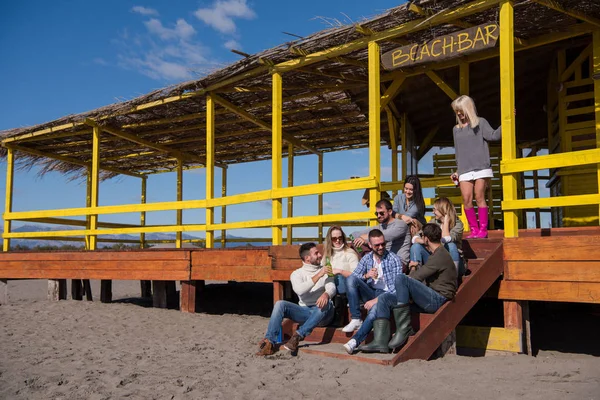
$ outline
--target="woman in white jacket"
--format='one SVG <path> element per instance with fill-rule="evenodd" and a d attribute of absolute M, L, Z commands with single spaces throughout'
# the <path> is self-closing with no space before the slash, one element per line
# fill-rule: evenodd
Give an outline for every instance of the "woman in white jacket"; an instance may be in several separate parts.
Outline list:
<path fill-rule="evenodd" d="M 326 267 L 328 260 L 332 267 L 331 273 L 335 275 L 335 281 L 337 293 L 345 296 L 346 292 L 346 278 L 352 274 L 358 263 L 358 254 L 348 245 L 346 236 L 341 227 L 337 226 L 332 226 L 328 231 L 324 242 L 323 251 L 322 265 Z"/>

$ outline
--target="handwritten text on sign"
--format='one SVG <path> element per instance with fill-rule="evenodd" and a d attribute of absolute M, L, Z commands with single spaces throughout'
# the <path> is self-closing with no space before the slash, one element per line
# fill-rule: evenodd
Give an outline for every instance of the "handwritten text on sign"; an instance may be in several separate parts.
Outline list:
<path fill-rule="evenodd" d="M 475 52 L 484 49 L 494 47 L 497 41 L 499 33 L 499 28 L 497 24 L 491 23 L 480 25 L 431 40 L 427 42 L 419 44 L 417 43 L 401 47 L 383 54 L 381 59 L 382 65 L 386 70 L 390 70 L 417 65 L 427 62 L 441 61 Z"/>

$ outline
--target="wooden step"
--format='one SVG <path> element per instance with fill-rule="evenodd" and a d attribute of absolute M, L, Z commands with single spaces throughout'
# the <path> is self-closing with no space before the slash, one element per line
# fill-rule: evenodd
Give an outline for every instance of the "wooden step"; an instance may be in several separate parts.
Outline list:
<path fill-rule="evenodd" d="M 454 300 L 445 304 L 434 314 L 419 314 L 413 315 L 412 322 L 416 334 L 410 337 L 405 345 L 395 354 L 371 354 L 359 353 L 352 355 L 347 354 L 342 345 L 351 338 L 352 334 L 342 332 L 340 328 L 317 328 L 306 338 L 300 351 L 305 353 L 377 364 L 394 366 L 402 362 L 412 359 L 429 359 L 444 340 L 456 327 L 468 312 L 500 276 L 503 270 L 503 260 L 502 241 L 495 242 L 495 249 L 484 259 L 474 259 L 469 261 L 470 274 L 464 277 Z M 289 321 L 284 330 L 290 335 L 297 326 Z M 371 337 L 364 342 L 369 342 Z"/>

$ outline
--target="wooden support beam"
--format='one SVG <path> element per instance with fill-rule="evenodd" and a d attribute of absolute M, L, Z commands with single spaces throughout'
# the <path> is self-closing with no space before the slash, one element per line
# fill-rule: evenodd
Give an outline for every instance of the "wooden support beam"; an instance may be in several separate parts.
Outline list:
<path fill-rule="evenodd" d="M 294 148 L 292 144 L 288 144 L 288 155 L 287 159 L 288 163 L 288 187 L 294 187 Z M 286 241 L 287 245 L 293 245 L 293 225 L 288 225 L 286 229 Z M 287 202 L 287 217 L 293 217 L 293 197 L 288 197 Z M 323 156 L 319 156 L 320 159 Z"/>
<path fill-rule="evenodd" d="M 395 98 L 399 91 L 406 78 L 406 77 L 402 76 L 398 76 L 392 83 L 385 91 L 381 98 L 380 102 L 382 110 L 384 108 Z"/>
<path fill-rule="evenodd" d="M 576 71 L 576 70 L 581 68 L 581 64 L 592 55 L 592 51 L 593 43 L 591 43 L 583 50 L 582 50 L 575 60 L 573 60 L 569 66 L 561 73 L 560 78 L 560 82 L 566 82 Z"/>
<path fill-rule="evenodd" d="M 7 151 L 6 168 L 5 197 L 5 213 L 9 213 L 12 212 L 13 191 L 14 187 L 13 181 L 14 175 L 14 151 L 8 147 Z M 12 222 L 10 220 L 4 219 L 4 233 L 11 233 Z M 6 252 L 10 250 L 10 239 L 7 238 L 3 238 L 3 251 Z"/>
<path fill-rule="evenodd" d="M 600 28 L 600 19 L 596 18 L 585 13 L 577 10 L 567 8 L 562 5 L 559 1 L 555 0 L 531 0 L 534 2 L 559 12 L 567 15 L 574 18 L 588 23 L 595 26 L 595 27 Z"/>
<path fill-rule="evenodd" d="M 459 63 L 459 95 L 469 95 L 470 89 L 470 68 L 468 63 Z"/>
<path fill-rule="evenodd" d="M 178 160 L 176 178 L 176 201 L 180 203 L 183 199 L 183 164 L 182 160 Z M 175 248 L 182 248 L 183 240 L 183 232 L 179 230 L 176 234 Z M 180 227 L 183 223 L 182 216 L 183 218 L 183 210 L 179 208 L 176 212 L 176 225 Z"/>
<path fill-rule="evenodd" d="M 183 312 L 195 313 L 196 309 L 195 310 L 197 288 L 196 287 L 198 281 L 192 280 L 187 281 L 181 281 L 180 300 L 180 310 Z"/>
<path fill-rule="evenodd" d="M 502 0 L 500 7 L 500 76 L 501 98 L 501 116 L 503 133 L 502 148 L 502 157 L 503 161 L 508 161 L 516 159 L 516 140 L 515 117 L 514 113 L 515 105 L 514 57 L 514 18 L 513 1 Z M 504 200 L 509 202 L 517 199 L 517 174 L 505 174 L 502 178 Z M 518 237 L 518 224 L 517 211 L 504 211 L 505 237 Z"/>
<path fill-rule="evenodd" d="M 283 86 L 282 75 L 276 72 L 272 74 L 272 129 L 270 128 L 272 134 L 271 147 L 271 161 L 272 165 L 271 172 L 271 187 L 273 191 L 282 188 L 282 141 L 283 137 L 282 118 L 283 98 L 282 100 Z M 272 219 L 278 219 L 282 218 L 282 198 L 274 198 L 272 201 Z M 272 226 L 272 245 L 282 245 L 282 226 Z"/>
<path fill-rule="evenodd" d="M 451 100 L 457 99 L 458 95 L 455 90 L 451 88 L 449 84 L 444 81 L 438 74 L 433 71 L 427 71 L 426 74 Z"/>
<path fill-rule="evenodd" d="M 595 134 L 596 148 L 600 150 L 600 28 L 593 31 L 593 48 L 591 61 L 592 67 L 592 76 L 596 78 L 593 80 L 594 84 L 595 124 Z M 597 165 L 597 182 L 598 192 L 600 195 L 600 162 Z M 599 203 L 598 214 L 600 217 L 600 205 Z"/>
<path fill-rule="evenodd" d="M 228 109 L 243 118 L 259 126 L 267 131 L 271 132 L 272 128 L 269 124 L 257 118 L 253 115 L 229 102 L 216 94 L 212 94 L 213 100 L 218 104 Z M 313 148 L 309 145 L 303 143 L 299 140 L 289 135 L 282 133 L 283 139 L 289 143 L 292 143 L 294 146 L 305 149 L 309 151 L 314 154 L 319 154 L 319 151 Z"/>
<path fill-rule="evenodd" d="M 66 279 L 52 279 L 48 281 L 48 300 L 53 301 L 66 300 L 67 296 L 67 284 Z"/>
<path fill-rule="evenodd" d="M 368 92 L 369 94 L 369 176 L 375 178 L 376 182 L 380 183 L 380 173 L 381 169 L 380 164 L 381 139 L 380 128 L 381 99 L 380 88 L 380 47 L 378 43 L 373 41 L 368 42 L 369 80 Z M 380 193 L 378 189 L 371 189 L 369 194 L 370 210 L 373 214 L 375 211 L 375 206 L 380 197 Z M 376 221 L 371 220 L 369 224 L 375 225 Z"/>
<path fill-rule="evenodd" d="M 227 169 L 222 167 L 222 180 L 221 197 L 227 197 Z M 226 232 L 224 228 L 221 232 L 221 247 L 222 249 L 226 248 L 227 241 Z M 226 223 L 226 214 L 227 206 L 223 205 L 221 208 L 221 223 L 224 224 Z"/>
<path fill-rule="evenodd" d="M 431 148 L 431 144 L 434 138 L 438 132 L 439 130 L 439 126 L 436 126 L 429 132 L 423 140 L 423 141 L 419 146 L 419 148 L 417 152 L 417 159 L 420 160 Z"/>
<path fill-rule="evenodd" d="M 6 279 L 0 279 L 0 306 L 2 305 L 6 305 L 9 303 L 8 284 L 8 280 Z"/>
<path fill-rule="evenodd" d="M 323 154 L 318 155 L 318 183 L 323 183 Z M 323 194 L 318 194 L 318 215 L 323 215 Z M 323 224 L 319 222 L 318 227 L 318 243 L 323 243 Z"/>
<path fill-rule="evenodd" d="M 209 94 L 206 98 L 206 107 L 207 111 L 206 126 L 206 181 L 205 196 L 206 200 L 212 200 L 214 197 L 214 184 L 215 168 L 214 164 L 215 154 L 215 117 L 214 113 L 215 109 L 213 95 Z M 207 207 L 205 210 L 206 225 L 209 226 L 214 224 L 214 207 Z M 206 248 L 214 248 L 214 231 L 206 231 Z"/>

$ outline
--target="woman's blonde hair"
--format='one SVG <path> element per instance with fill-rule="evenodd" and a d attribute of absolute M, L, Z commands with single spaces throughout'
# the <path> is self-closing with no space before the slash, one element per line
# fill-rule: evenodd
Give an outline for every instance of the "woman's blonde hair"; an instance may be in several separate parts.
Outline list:
<path fill-rule="evenodd" d="M 458 111 L 462 111 L 467 118 L 472 128 L 476 128 L 479 124 L 479 119 L 475 105 L 473 99 L 465 95 L 461 95 L 450 104 L 455 113 Z M 456 120 L 458 125 L 461 123 L 457 115 Z"/>
<path fill-rule="evenodd" d="M 331 259 L 333 252 L 333 246 L 332 235 L 333 231 L 338 230 L 341 232 L 342 238 L 342 245 L 343 243 L 342 249 L 344 250 L 348 248 L 347 240 L 346 236 L 344 232 L 340 226 L 331 226 L 328 231 L 325 238 L 324 242 L 323 251 L 323 260 L 325 260 L 325 257 L 329 257 Z"/>
<path fill-rule="evenodd" d="M 423 224 L 419 221 L 418 220 L 413 218 L 413 219 L 410 225 L 410 232 L 411 236 L 414 236 L 418 234 L 423 228 Z"/>
<path fill-rule="evenodd" d="M 457 216 L 455 207 L 453 203 L 448 198 L 444 197 L 439 197 L 434 203 L 434 208 L 438 210 L 443 216 L 448 215 L 450 220 L 449 223 L 449 228 L 452 229 L 456 224 Z"/>

